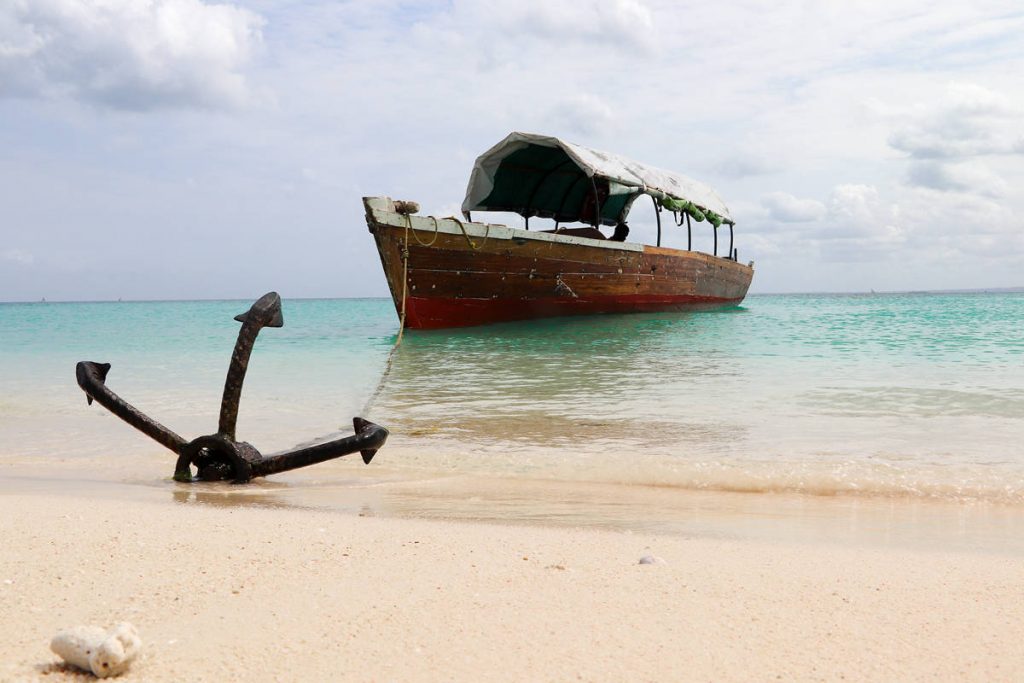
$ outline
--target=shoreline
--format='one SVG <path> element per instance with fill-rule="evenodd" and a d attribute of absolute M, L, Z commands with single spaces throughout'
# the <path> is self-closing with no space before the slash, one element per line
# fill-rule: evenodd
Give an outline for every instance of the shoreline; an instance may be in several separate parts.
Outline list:
<path fill-rule="evenodd" d="M 0 494 L 8 550 L 0 558 L 0 622 L 6 626 L 0 680 L 77 680 L 78 676 L 53 666 L 48 640 L 59 629 L 81 623 L 133 622 L 140 629 L 146 648 L 124 680 L 637 680 L 908 680 L 943 679 L 1011 681 L 1024 666 L 1024 612 L 1020 608 L 1024 559 L 987 553 L 848 547 L 821 540 L 812 544 L 695 537 L 597 529 L 383 517 L 281 507 L 186 505 L 168 498 L 116 500 L 39 492 Z M 643 555 L 662 557 L 664 564 L 638 565 Z"/>
<path fill-rule="evenodd" d="M 37 461 L 18 457 L 0 459 L 0 495 L 50 495 L 67 498 L 120 500 L 128 504 L 198 505 L 228 510 L 255 508 L 402 519 L 454 521 L 497 525 L 657 534 L 662 536 L 812 545 L 824 542 L 838 547 L 977 553 L 1024 557 L 1024 506 L 1004 502 L 857 493 L 826 495 L 787 491 L 729 491 L 619 482 L 581 481 L 446 472 L 379 466 L 365 469 L 351 460 L 339 460 L 238 485 L 224 482 L 183 484 L 171 480 L 168 458 L 75 457 Z"/>

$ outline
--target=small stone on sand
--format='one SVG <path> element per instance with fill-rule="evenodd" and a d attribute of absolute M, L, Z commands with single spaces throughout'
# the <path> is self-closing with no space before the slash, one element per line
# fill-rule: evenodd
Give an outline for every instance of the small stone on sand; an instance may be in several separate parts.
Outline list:
<path fill-rule="evenodd" d="M 644 565 L 648 565 L 657 564 L 661 565 L 666 564 L 665 560 L 659 557 L 651 555 L 646 555 L 641 557 L 638 564 Z"/>

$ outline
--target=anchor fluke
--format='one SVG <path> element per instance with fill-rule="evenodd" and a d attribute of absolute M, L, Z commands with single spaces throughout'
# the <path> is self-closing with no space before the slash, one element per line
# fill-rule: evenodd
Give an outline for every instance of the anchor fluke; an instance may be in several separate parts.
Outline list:
<path fill-rule="evenodd" d="M 353 417 L 354 430 L 356 435 L 369 434 L 373 434 L 375 429 L 383 431 L 385 440 L 388 433 L 384 428 L 360 417 Z M 369 464 L 379 448 L 365 448 L 360 451 L 364 464 Z"/>
<path fill-rule="evenodd" d="M 76 364 L 76 378 L 80 386 L 85 389 L 83 381 L 87 383 L 91 381 L 100 384 L 105 384 L 105 381 L 111 367 L 110 363 L 98 363 L 90 361 L 84 361 Z M 86 391 L 87 405 L 92 405 L 94 398 L 92 394 Z"/>

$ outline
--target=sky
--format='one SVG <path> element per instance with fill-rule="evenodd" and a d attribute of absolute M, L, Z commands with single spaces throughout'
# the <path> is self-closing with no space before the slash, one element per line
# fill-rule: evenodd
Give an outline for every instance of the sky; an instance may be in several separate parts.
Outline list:
<path fill-rule="evenodd" d="M 1012 1 L 741 0 L 710 3 L 651 0 L 492 0 L 485 2 L 118 0 L 0 0 L 0 301 L 254 298 L 273 288 L 287 298 L 386 296 L 386 283 L 364 219 L 361 196 L 378 195 L 417 200 L 425 213 L 446 216 L 458 212 L 474 158 L 514 130 L 549 134 L 691 176 L 714 187 L 732 211 L 740 260 L 756 262 L 752 292 L 911 290 L 1024 286 L 1024 5 Z M 632 237 L 653 240 L 653 207 L 638 201 L 631 215 Z M 685 230 L 667 227 L 665 245 L 685 247 Z M 711 231 L 695 224 L 695 247 L 710 250 Z"/>

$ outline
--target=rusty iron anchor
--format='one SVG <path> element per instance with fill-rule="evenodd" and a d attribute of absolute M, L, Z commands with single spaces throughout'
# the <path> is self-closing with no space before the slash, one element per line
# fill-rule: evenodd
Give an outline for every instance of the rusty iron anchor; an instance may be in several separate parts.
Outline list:
<path fill-rule="evenodd" d="M 369 464 L 378 449 L 383 446 L 389 434 L 387 429 L 360 417 L 353 417 L 354 435 L 282 453 L 265 456 L 249 443 L 236 440 L 235 432 L 242 386 L 253 346 L 262 327 L 283 327 L 283 319 L 280 296 L 275 292 L 269 292 L 256 301 L 247 312 L 235 317 L 242 325 L 235 345 L 225 383 L 217 432 L 187 441 L 176 433 L 139 411 L 108 388 L 105 383 L 111 364 L 88 361 L 79 362 L 76 367 L 77 382 L 86 394 L 88 405 L 95 400 L 115 415 L 178 455 L 173 478 L 180 482 L 229 480 L 238 483 L 245 483 L 256 477 L 265 476 L 325 461 L 359 451 L 365 464 Z"/>

